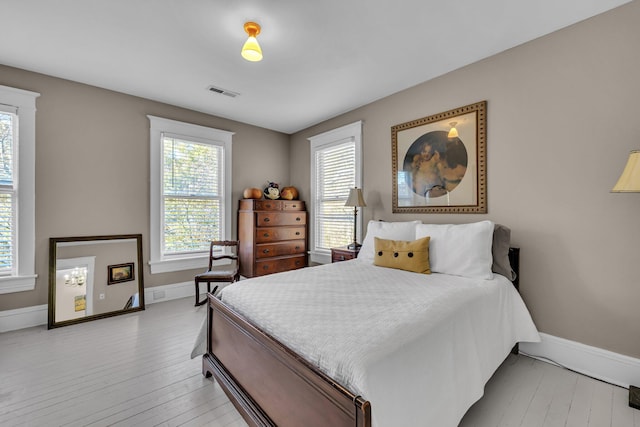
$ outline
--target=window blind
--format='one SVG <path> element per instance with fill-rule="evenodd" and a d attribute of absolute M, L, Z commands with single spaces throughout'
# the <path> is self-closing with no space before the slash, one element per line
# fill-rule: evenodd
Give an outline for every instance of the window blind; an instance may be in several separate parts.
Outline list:
<path fill-rule="evenodd" d="M 0 112 L 0 275 L 6 275 L 13 274 L 15 265 L 16 253 L 16 232 L 17 228 L 16 219 L 16 199 L 17 191 L 15 179 L 16 174 L 15 151 L 15 134 L 17 117 L 14 113 L 2 110 Z"/>
<path fill-rule="evenodd" d="M 315 249 L 323 249 L 328 250 L 333 247 L 344 246 L 352 240 L 353 228 L 353 210 L 344 206 L 349 193 L 349 189 L 355 187 L 355 143 L 352 139 L 316 151 L 316 179 L 317 187 L 315 205 Z"/>
<path fill-rule="evenodd" d="M 15 181 L 16 172 L 15 155 L 15 138 L 16 120 L 17 116 L 3 108 L 0 112 L 0 275 L 6 275 L 13 274 L 16 256 L 16 232 L 17 228 L 16 219 L 16 194 L 17 196 Z"/>

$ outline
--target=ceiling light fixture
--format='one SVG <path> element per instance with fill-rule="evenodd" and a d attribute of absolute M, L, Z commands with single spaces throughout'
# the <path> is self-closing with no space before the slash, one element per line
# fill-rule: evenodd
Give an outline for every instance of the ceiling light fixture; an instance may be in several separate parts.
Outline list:
<path fill-rule="evenodd" d="M 457 138 L 458 136 L 458 132 L 456 128 L 455 127 L 457 123 L 457 122 L 453 121 L 455 122 L 450 122 L 449 124 L 451 127 L 448 134 L 448 138 Z"/>
<path fill-rule="evenodd" d="M 247 40 L 244 44 L 242 48 L 241 54 L 243 58 L 249 61 L 254 62 L 261 61 L 263 57 L 262 51 L 256 37 L 260 32 L 261 28 L 260 25 L 254 22 L 246 22 L 244 25 L 244 30 L 249 36 Z"/>

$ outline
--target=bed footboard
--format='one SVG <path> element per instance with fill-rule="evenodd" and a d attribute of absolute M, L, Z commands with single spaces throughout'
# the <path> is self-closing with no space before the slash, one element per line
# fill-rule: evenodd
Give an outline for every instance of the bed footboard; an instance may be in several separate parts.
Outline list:
<path fill-rule="evenodd" d="M 218 299 L 209 294 L 208 313 L 207 353 L 203 358 L 203 374 L 208 377 L 213 375 L 250 426 L 294 426 L 323 427 L 327 426 L 346 427 L 371 427 L 370 403 L 355 395 L 318 370 L 292 351 L 270 336 L 263 332 Z"/>

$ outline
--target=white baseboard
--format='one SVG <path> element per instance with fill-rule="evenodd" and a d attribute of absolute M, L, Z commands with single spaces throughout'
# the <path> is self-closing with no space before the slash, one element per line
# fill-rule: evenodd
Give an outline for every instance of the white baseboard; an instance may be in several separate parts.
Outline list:
<path fill-rule="evenodd" d="M 521 343 L 519 347 L 521 352 L 544 361 L 550 361 L 586 375 L 623 387 L 628 388 L 630 384 L 635 385 L 640 384 L 640 359 L 635 358 L 546 334 L 541 333 L 542 342 L 538 343 Z"/>
<path fill-rule="evenodd" d="M 40 305 L 10 310 L 0 311 L 0 333 L 42 325 L 46 325 L 48 321 L 48 304 Z M 176 299 L 190 297 L 194 298 L 194 285 L 192 281 L 181 283 L 145 288 L 144 295 L 146 305 Z M 206 292 L 206 285 L 201 285 L 200 290 L 202 299 Z"/>
<path fill-rule="evenodd" d="M 153 303 L 166 301 L 188 297 L 194 298 L 194 284 L 193 280 L 188 282 L 185 282 L 167 285 L 163 285 L 150 288 L 145 288 L 145 304 L 153 304 Z M 206 284 L 200 286 L 200 292 L 203 297 L 206 292 Z"/>
<path fill-rule="evenodd" d="M 0 333 L 47 324 L 48 318 L 48 304 L 28 307 L 10 310 L 0 311 Z"/>

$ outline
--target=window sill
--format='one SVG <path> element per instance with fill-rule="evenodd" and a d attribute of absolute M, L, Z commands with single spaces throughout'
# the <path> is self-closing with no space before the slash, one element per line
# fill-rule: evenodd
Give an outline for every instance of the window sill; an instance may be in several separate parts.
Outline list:
<path fill-rule="evenodd" d="M 310 262 L 321 264 L 326 264 L 331 263 L 331 253 L 322 251 L 323 252 L 315 251 L 317 252 L 311 251 L 310 254 Z"/>
<path fill-rule="evenodd" d="M 13 293 L 17 292 L 30 291 L 35 289 L 35 286 L 37 275 L 27 275 L 23 276 L 14 276 L 0 277 L 0 294 Z"/>
<path fill-rule="evenodd" d="M 207 254 L 206 256 L 183 258 L 168 259 L 153 261 L 149 261 L 151 274 L 155 274 L 171 272 L 188 270 L 204 268 L 205 270 L 208 266 L 208 262 L 209 258 Z"/>

